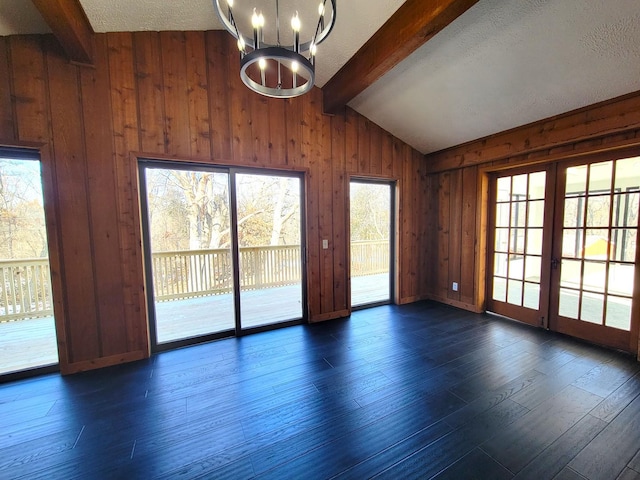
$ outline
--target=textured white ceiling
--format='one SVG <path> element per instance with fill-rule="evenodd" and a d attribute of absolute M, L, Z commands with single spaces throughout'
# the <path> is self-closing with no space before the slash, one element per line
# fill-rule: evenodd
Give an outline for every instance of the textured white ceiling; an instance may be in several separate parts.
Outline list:
<path fill-rule="evenodd" d="M 216 17 L 211 0 L 79 0 L 95 32 L 138 31 L 153 31 L 176 30 L 186 31 L 193 30 L 208 30 L 222 28 Z"/>
<path fill-rule="evenodd" d="M 350 103 L 358 111 L 424 153 L 432 152 L 631 92 L 640 90 L 640 2 L 635 0 L 482 0 L 461 17 Z"/>
<path fill-rule="evenodd" d="M 353 108 L 424 153 L 445 148 L 640 89 L 640 0 L 481 0 L 475 6 L 350 103 Z M 80 0 L 95 31 L 184 30 L 205 30 L 221 28 L 209 0 Z M 316 74 L 318 86 L 324 85 L 397 9 L 404 0 L 337 0 L 338 18 L 334 32 L 319 48 Z M 29 0 L 0 0 L 0 36 L 21 33 L 42 33 L 50 31 Z M 268 0 L 235 0 L 238 12 L 244 6 Z M 283 11 L 292 0 L 280 0 Z"/>

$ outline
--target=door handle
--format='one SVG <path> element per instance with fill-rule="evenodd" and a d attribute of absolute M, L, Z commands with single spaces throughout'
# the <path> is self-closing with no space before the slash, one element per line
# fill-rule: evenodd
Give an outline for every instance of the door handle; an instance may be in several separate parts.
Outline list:
<path fill-rule="evenodd" d="M 551 261 L 551 265 L 552 269 L 557 269 L 560 263 L 560 260 L 556 258 L 553 258 Z"/>

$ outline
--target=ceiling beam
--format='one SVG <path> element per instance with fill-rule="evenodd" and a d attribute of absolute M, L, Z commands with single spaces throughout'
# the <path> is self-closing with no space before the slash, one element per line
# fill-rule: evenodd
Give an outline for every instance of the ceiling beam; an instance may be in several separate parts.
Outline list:
<path fill-rule="evenodd" d="M 93 38 L 94 32 L 79 1 L 80 0 L 31 0 L 35 5 L 71 60 L 83 64 L 93 64 Z"/>
<path fill-rule="evenodd" d="M 452 22 L 475 4 L 479 0 L 407 0 L 389 19 L 322 88 L 325 113 L 335 114 L 350 101 Z"/>

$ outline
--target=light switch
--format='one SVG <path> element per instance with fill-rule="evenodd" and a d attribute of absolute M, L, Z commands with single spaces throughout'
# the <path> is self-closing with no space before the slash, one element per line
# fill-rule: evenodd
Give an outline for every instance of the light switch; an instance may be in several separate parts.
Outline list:
<path fill-rule="evenodd" d="M 453 282 L 452 286 L 452 290 L 455 292 L 459 291 L 458 290 L 458 284 L 457 282 Z"/>
<path fill-rule="evenodd" d="M 328 241 L 327 239 L 323 239 L 322 242 L 322 248 L 326 250 L 327 248 L 328 250 Z"/>

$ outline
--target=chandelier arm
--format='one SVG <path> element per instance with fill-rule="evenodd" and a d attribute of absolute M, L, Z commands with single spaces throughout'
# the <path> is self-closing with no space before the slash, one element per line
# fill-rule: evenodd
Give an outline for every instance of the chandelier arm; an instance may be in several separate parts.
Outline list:
<path fill-rule="evenodd" d="M 236 25 L 234 20 L 233 25 L 230 20 L 223 13 L 223 11 L 220 5 L 220 0 L 213 0 L 214 9 L 219 19 L 222 23 L 225 29 L 237 39 L 239 39 L 239 32 Z"/>
<path fill-rule="evenodd" d="M 336 4 L 337 0 L 330 0 L 332 5 L 332 11 L 331 18 L 330 22 L 326 25 L 324 29 L 319 35 L 315 35 L 313 40 L 308 43 L 313 43 L 316 45 L 318 45 L 324 41 L 334 28 L 337 16 Z M 320 24 L 320 18 L 316 29 L 316 33 L 318 31 Z M 324 0 L 322 5 L 326 5 L 326 0 Z"/>
<path fill-rule="evenodd" d="M 279 10 L 279 0 L 276 0 L 275 4 L 276 6 L 276 41 L 278 46 L 280 46 L 280 31 Z"/>
<path fill-rule="evenodd" d="M 234 18 L 231 8 L 229 8 L 230 24 L 232 25 L 235 32 L 234 37 L 237 39 L 239 39 L 240 35 L 240 33 Z"/>

